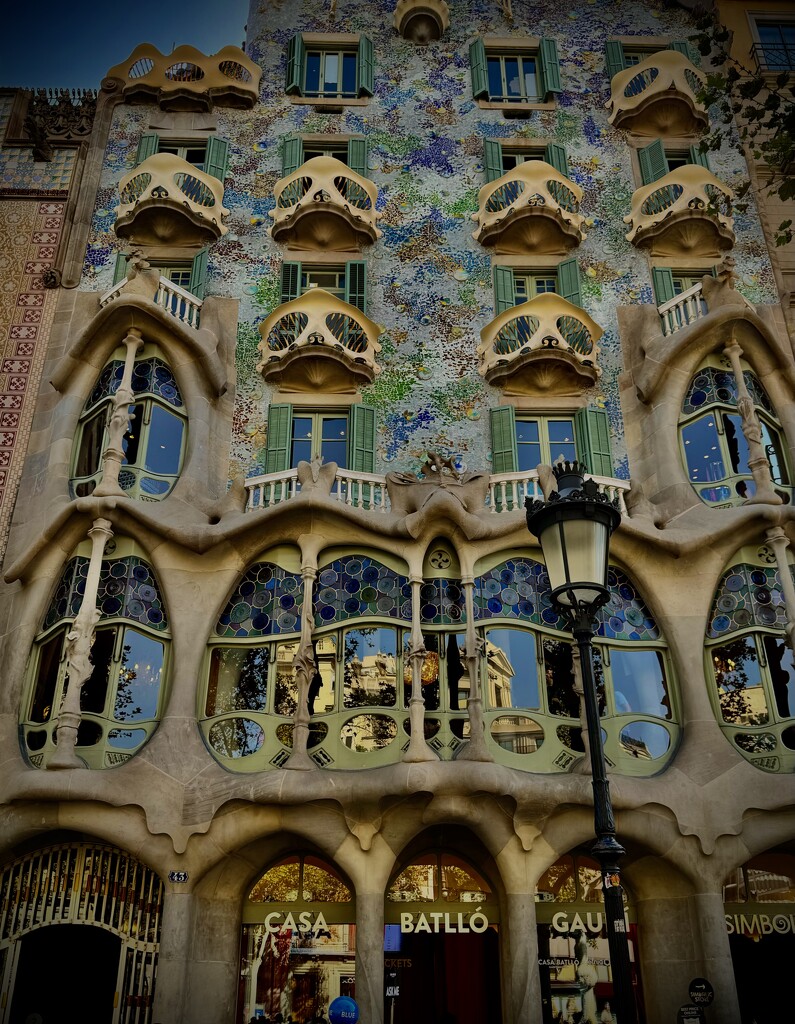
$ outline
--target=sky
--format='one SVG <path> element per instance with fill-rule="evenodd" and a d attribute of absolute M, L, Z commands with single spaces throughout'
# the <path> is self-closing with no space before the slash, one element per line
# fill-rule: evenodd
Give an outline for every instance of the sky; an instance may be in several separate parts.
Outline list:
<path fill-rule="evenodd" d="M 214 53 L 227 44 L 239 45 L 244 41 L 249 0 L 188 0 L 187 4 L 171 3 L 166 0 L 62 0 L 11 0 L 0 20 L 0 87 L 53 88 L 98 88 L 108 69 L 126 59 L 138 43 L 150 42 L 165 54 L 180 44 L 191 44 L 207 55 Z"/>

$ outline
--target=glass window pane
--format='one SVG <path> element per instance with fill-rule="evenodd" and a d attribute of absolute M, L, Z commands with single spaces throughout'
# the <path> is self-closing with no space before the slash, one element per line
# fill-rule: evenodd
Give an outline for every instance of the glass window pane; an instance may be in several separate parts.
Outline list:
<path fill-rule="evenodd" d="M 214 648 L 211 657 L 210 675 L 205 710 L 208 716 L 236 710 L 266 711 L 267 679 L 270 660 L 270 647 L 264 646 L 255 648 L 232 647 L 228 648 Z"/>
<path fill-rule="evenodd" d="M 574 461 L 576 457 L 576 450 L 573 420 L 547 420 L 547 426 L 550 454 L 550 460 L 553 464 L 561 458 L 567 461 Z"/>
<path fill-rule="evenodd" d="M 397 631 L 391 627 L 374 627 L 357 630 L 347 630 L 344 635 L 344 707 L 349 708 L 372 706 L 395 707 L 396 699 Z"/>
<path fill-rule="evenodd" d="M 518 98 L 522 96 L 522 84 L 520 80 L 519 62 L 517 58 L 513 57 L 507 57 L 503 59 L 505 74 L 506 96 Z"/>
<path fill-rule="evenodd" d="M 789 480 L 780 435 L 778 431 L 768 425 L 765 421 L 760 419 L 760 423 L 762 434 L 762 441 L 770 468 L 773 481 L 779 484 L 787 484 Z"/>
<path fill-rule="evenodd" d="M 93 667 L 91 675 L 83 687 L 81 697 L 81 708 L 85 711 L 102 714 L 105 710 L 110 669 L 117 633 L 117 628 L 105 628 L 96 630 L 91 652 Z"/>
<path fill-rule="evenodd" d="M 755 644 L 751 637 L 741 637 L 712 650 L 713 666 L 723 720 L 735 725 L 759 725 L 767 723 L 769 718 Z"/>
<path fill-rule="evenodd" d="M 292 663 L 298 646 L 297 642 L 279 643 L 276 649 L 276 677 L 274 699 L 274 713 L 283 716 L 293 716 L 297 707 L 297 686 Z"/>
<path fill-rule="evenodd" d="M 422 665 L 421 679 L 422 693 L 427 711 L 435 711 L 439 709 L 439 696 L 440 692 L 439 675 L 440 667 L 439 644 L 439 635 L 434 633 L 423 633 L 423 643 L 427 652 Z M 404 706 L 408 708 L 411 695 L 412 671 L 411 662 L 409 658 L 410 644 L 410 636 L 407 631 L 404 636 L 404 652 L 403 656 L 404 674 Z"/>
<path fill-rule="evenodd" d="M 339 72 L 339 55 L 335 53 L 326 53 L 324 60 L 323 93 L 329 93 L 336 94 L 338 90 Z"/>
<path fill-rule="evenodd" d="M 730 462 L 734 473 L 750 473 L 748 462 L 750 454 L 747 442 L 742 430 L 742 421 L 739 415 L 724 414 L 723 417 Z"/>
<path fill-rule="evenodd" d="M 308 93 L 317 94 L 319 91 L 321 54 L 318 52 L 309 52 L 306 55 L 305 90 Z"/>
<path fill-rule="evenodd" d="M 297 900 L 299 896 L 300 880 L 300 864 L 299 857 L 295 856 L 274 865 L 264 873 L 252 889 L 249 895 L 249 900 L 254 903 L 273 902 L 292 902 Z"/>
<path fill-rule="evenodd" d="M 342 94 L 348 96 L 353 96 L 356 94 L 357 82 L 357 55 L 351 52 L 343 54 Z"/>
<path fill-rule="evenodd" d="M 670 701 L 667 692 L 662 653 L 655 650 L 632 650 L 611 648 L 610 655 L 614 698 L 616 713 L 620 714 L 632 712 L 671 719 Z"/>
<path fill-rule="evenodd" d="M 485 879 L 476 872 L 474 868 L 458 857 L 448 854 L 441 854 L 441 863 L 442 898 L 449 902 L 479 902 L 488 898 L 491 894 L 491 889 Z"/>
<path fill-rule="evenodd" d="M 577 864 L 577 879 L 580 896 L 585 903 L 603 903 L 601 870 L 597 863 L 589 858 L 578 857 Z"/>
<path fill-rule="evenodd" d="M 351 892 L 347 885 L 326 865 L 318 859 L 309 856 L 304 860 L 302 880 L 302 899 L 308 902 L 350 902 L 352 898 Z"/>
<path fill-rule="evenodd" d="M 710 414 L 699 418 L 682 427 L 682 437 L 689 478 L 693 482 L 711 482 L 724 479 L 726 474 L 715 421 L 715 416 Z"/>
<path fill-rule="evenodd" d="M 545 638 L 542 643 L 548 709 L 550 714 L 572 718 L 579 718 L 579 700 L 574 690 L 572 647 L 569 643 Z"/>
<path fill-rule="evenodd" d="M 81 441 L 74 475 L 81 477 L 92 475 L 99 470 L 103 448 L 104 428 L 108 410 L 106 404 L 84 423 L 82 429 Z"/>
<path fill-rule="evenodd" d="M 516 420 L 516 428 L 518 459 L 518 471 L 533 471 L 542 461 L 540 434 L 540 425 L 538 420 Z"/>
<path fill-rule="evenodd" d="M 312 416 L 294 416 L 292 430 L 291 466 L 296 467 L 299 461 L 311 461 L 312 455 Z"/>
<path fill-rule="evenodd" d="M 391 884 L 387 893 L 387 900 L 394 902 L 434 902 L 439 896 L 439 875 L 437 867 L 437 858 L 435 854 L 431 854 L 416 859 L 399 874 Z"/>
<path fill-rule="evenodd" d="M 523 57 L 522 62 L 524 93 L 525 97 L 529 99 L 536 99 L 538 95 L 536 81 L 535 59 Z"/>
<path fill-rule="evenodd" d="M 129 408 L 131 422 L 128 430 L 125 434 L 122 444 L 125 454 L 123 462 L 129 465 L 137 465 L 141 433 L 143 426 L 145 406 L 141 404 L 137 404 Z"/>
<path fill-rule="evenodd" d="M 768 664 L 777 713 L 780 718 L 795 717 L 795 659 L 786 638 L 767 635 L 763 637 L 763 641 Z"/>
<path fill-rule="evenodd" d="M 334 417 L 323 417 L 321 423 L 322 436 L 320 453 L 323 457 L 324 462 L 334 462 L 343 469 L 347 465 L 347 447 L 348 421 L 346 416 L 336 416 Z"/>
<path fill-rule="evenodd" d="M 488 706 L 494 708 L 540 708 L 540 699 L 537 670 L 535 639 L 531 632 L 524 630 L 506 628 L 488 630 L 486 634 L 486 661 L 487 665 L 486 698 Z"/>
<path fill-rule="evenodd" d="M 567 855 L 563 857 L 545 871 L 538 880 L 536 891 L 536 902 L 573 902 L 576 897 L 576 890 L 573 858 Z"/>
<path fill-rule="evenodd" d="M 310 715 L 327 713 L 333 711 L 335 706 L 335 680 L 337 637 L 333 634 L 328 634 L 315 641 L 314 648 L 316 670 L 310 683 L 308 693 L 308 707 Z"/>
<path fill-rule="evenodd" d="M 149 471 L 166 475 L 177 475 L 179 471 L 184 429 L 184 420 L 154 403 L 151 408 L 151 416 L 148 433 L 145 467 Z"/>
<path fill-rule="evenodd" d="M 446 641 L 446 655 L 445 664 L 449 709 L 454 710 L 466 710 L 467 701 L 471 695 L 471 683 L 468 666 L 465 657 L 465 639 L 463 635 L 448 634 Z"/>
<path fill-rule="evenodd" d="M 121 666 L 119 671 L 114 712 L 114 719 L 121 721 L 153 718 L 157 715 L 163 668 L 164 644 L 135 630 L 129 628 L 125 630 Z"/>
<path fill-rule="evenodd" d="M 63 630 L 59 630 L 48 639 L 42 646 L 40 650 L 36 683 L 32 700 L 30 717 L 33 722 L 45 722 L 49 720 L 52 714 L 55 690 L 59 669 L 61 651 L 64 634 Z"/>
<path fill-rule="evenodd" d="M 501 62 L 498 57 L 489 57 L 487 61 L 488 87 L 489 97 L 492 99 L 499 99 L 502 95 L 502 71 Z"/>

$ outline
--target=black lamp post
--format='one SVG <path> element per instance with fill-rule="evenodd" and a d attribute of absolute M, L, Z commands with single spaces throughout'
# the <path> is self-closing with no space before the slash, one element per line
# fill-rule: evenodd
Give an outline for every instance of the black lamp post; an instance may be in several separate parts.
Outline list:
<path fill-rule="evenodd" d="M 592 637 L 596 626 L 596 613 L 609 599 L 607 576 L 610 537 L 622 519 L 617 507 L 599 491 L 593 480 L 582 478 L 587 467 L 577 462 L 564 462 L 553 467 L 558 489 L 544 502 L 526 498 L 528 530 L 539 539 L 551 585 L 553 605 L 571 629 L 578 646 L 581 666 L 594 795 L 594 817 L 596 841 L 591 851 L 600 863 L 614 993 L 613 1005 L 619 1024 L 637 1024 L 637 1014 L 632 981 L 619 862 L 625 851 L 616 838 L 616 830 L 607 777 L 593 665 Z"/>

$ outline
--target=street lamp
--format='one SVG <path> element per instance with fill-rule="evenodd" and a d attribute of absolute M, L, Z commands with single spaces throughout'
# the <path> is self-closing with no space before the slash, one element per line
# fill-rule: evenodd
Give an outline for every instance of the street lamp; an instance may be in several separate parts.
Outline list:
<path fill-rule="evenodd" d="M 607 579 L 610 536 L 619 524 L 621 517 L 616 505 L 600 492 L 592 479 L 584 480 L 585 465 L 577 462 L 562 462 L 553 467 L 557 488 L 545 502 L 526 498 L 528 530 L 539 539 L 550 581 L 553 606 L 571 630 L 579 648 L 594 796 L 594 821 L 596 841 L 591 851 L 600 863 L 616 1012 L 618 1024 L 636 1024 L 637 1016 L 632 982 L 619 862 L 625 851 L 616 838 L 616 830 L 607 777 L 593 665 L 592 637 L 596 626 L 596 613 L 610 598 Z"/>

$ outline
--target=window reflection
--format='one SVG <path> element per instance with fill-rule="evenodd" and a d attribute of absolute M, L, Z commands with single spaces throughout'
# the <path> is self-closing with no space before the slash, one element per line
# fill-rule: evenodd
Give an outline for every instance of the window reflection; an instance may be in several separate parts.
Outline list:
<path fill-rule="evenodd" d="M 265 646 L 254 648 L 233 647 L 229 648 L 214 648 L 211 657 L 210 676 L 205 711 L 207 716 L 235 710 L 252 710 L 264 711 L 266 707 L 267 683 L 269 663 L 269 648 Z"/>
<path fill-rule="evenodd" d="M 762 638 L 769 669 L 777 713 L 782 718 L 795 717 L 795 659 L 786 638 L 767 635 Z"/>
<path fill-rule="evenodd" d="M 158 707 L 163 667 L 164 644 L 133 629 L 125 629 L 115 700 L 114 718 L 119 721 L 154 718 Z"/>
<path fill-rule="evenodd" d="M 538 709 L 540 705 L 535 639 L 531 631 L 505 628 L 487 630 L 486 635 L 487 696 L 489 707 L 504 708 L 517 707 Z"/>
<path fill-rule="evenodd" d="M 670 703 L 667 690 L 662 652 L 655 650 L 631 650 L 612 648 L 611 653 L 611 671 L 616 714 L 634 712 L 669 719 L 671 715 Z"/>
<path fill-rule="evenodd" d="M 276 677 L 274 691 L 274 711 L 277 715 L 288 716 L 294 715 L 297 707 L 297 685 L 293 668 L 293 661 L 298 645 L 297 641 L 276 644 Z"/>
<path fill-rule="evenodd" d="M 542 646 L 548 707 L 551 714 L 564 717 L 579 718 L 579 699 L 574 690 L 574 680 L 572 650 L 571 644 L 561 641 L 544 638 Z"/>
<path fill-rule="evenodd" d="M 396 702 L 397 644 L 397 630 L 391 627 L 373 627 L 355 630 L 347 630 L 344 635 L 344 707 L 351 708 L 373 706 L 394 707 Z"/>
<path fill-rule="evenodd" d="M 740 637 L 712 650 L 713 666 L 723 720 L 729 723 L 741 725 L 765 725 L 769 719 L 767 704 L 762 683 L 756 648 L 752 637 Z"/>

